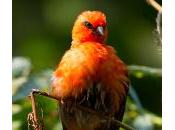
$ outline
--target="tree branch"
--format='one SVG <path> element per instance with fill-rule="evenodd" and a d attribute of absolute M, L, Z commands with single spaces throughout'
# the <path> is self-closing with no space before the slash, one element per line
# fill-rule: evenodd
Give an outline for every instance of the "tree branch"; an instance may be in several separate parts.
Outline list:
<path fill-rule="evenodd" d="M 159 12 L 163 11 L 162 10 L 162 6 L 159 4 L 154 0 L 146 0 L 146 2 Z"/>
<path fill-rule="evenodd" d="M 36 109 L 35 98 L 35 94 L 39 95 L 53 99 L 54 99 L 60 102 L 63 101 L 74 101 L 71 99 L 63 99 L 60 97 L 54 97 L 45 92 L 40 91 L 35 89 L 33 89 L 30 95 L 31 96 L 32 104 L 32 111 L 34 115 L 34 122 L 37 122 L 35 123 L 39 124 L 38 121 L 37 113 Z M 135 130 L 134 128 L 130 127 L 130 126 L 123 123 L 118 120 L 114 119 L 113 119 L 110 117 L 103 115 L 100 113 L 96 112 L 96 111 L 82 106 L 78 104 L 76 104 L 77 108 L 83 111 L 85 111 L 96 115 L 106 120 L 107 121 L 111 120 L 110 121 L 117 124 L 117 126 L 118 126 L 127 130 Z M 38 127 L 36 128 L 35 129 L 35 130 L 39 130 L 41 129 L 36 129 L 38 128 L 40 127 Z M 38 126 L 40 125 L 36 125 Z"/>

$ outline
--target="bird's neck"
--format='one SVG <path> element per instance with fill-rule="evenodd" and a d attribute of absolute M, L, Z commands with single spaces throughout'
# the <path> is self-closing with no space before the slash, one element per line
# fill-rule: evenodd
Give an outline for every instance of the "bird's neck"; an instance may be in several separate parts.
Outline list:
<path fill-rule="evenodd" d="M 103 42 L 90 41 L 82 42 L 74 40 L 71 42 L 71 46 L 75 46 L 84 44 L 89 43 L 91 43 L 104 45 L 106 44 Z"/>

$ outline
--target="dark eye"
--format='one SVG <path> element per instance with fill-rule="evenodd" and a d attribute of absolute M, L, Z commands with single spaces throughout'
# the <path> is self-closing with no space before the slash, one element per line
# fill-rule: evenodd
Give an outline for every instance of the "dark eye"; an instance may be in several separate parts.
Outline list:
<path fill-rule="evenodd" d="M 87 28 L 92 29 L 94 28 L 92 24 L 86 21 L 85 20 L 84 24 Z"/>

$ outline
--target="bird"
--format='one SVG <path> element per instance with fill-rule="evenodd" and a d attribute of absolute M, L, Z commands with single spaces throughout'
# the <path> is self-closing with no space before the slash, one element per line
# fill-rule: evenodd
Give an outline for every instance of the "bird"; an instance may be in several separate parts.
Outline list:
<path fill-rule="evenodd" d="M 66 51 L 58 65 L 53 73 L 51 89 L 50 90 L 50 95 L 64 99 L 58 103 L 59 107 L 59 115 L 61 119 L 63 130 L 118 130 L 119 126 L 109 121 L 106 121 L 97 115 L 93 113 L 79 109 L 78 109 L 77 105 L 84 107 L 99 113 L 108 117 L 122 121 L 123 116 L 129 87 L 129 83 L 128 72 L 126 64 L 120 59 L 116 52 L 114 48 L 106 43 L 108 33 L 106 17 L 104 13 L 100 11 L 88 11 L 90 10 L 82 12 L 75 21 L 72 31 L 72 40 L 71 44 L 70 49 Z"/>

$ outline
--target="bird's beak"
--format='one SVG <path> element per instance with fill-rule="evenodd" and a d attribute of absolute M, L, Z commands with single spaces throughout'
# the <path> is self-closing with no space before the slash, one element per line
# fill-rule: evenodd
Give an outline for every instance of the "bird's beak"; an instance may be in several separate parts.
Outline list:
<path fill-rule="evenodd" d="M 96 29 L 96 31 L 99 35 L 103 36 L 104 34 L 104 28 L 102 26 L 98 26 Z"/>

